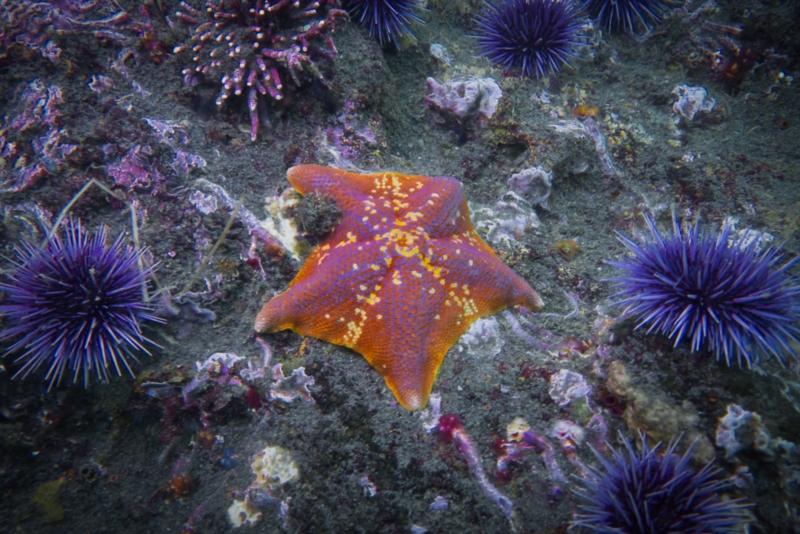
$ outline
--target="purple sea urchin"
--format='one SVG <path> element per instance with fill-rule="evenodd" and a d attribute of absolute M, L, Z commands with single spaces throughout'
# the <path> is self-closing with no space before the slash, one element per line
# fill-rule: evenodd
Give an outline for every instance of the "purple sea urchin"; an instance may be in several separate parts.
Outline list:
<path fill-rule="evenodd" d="M 419 0 L 346 0 L 342 3 L 352 19 L 368 30 L 370 37 L 376 40 L 383 46 L 390 44 L 397 44 L 397 40 L 404 35 L 411 34 L 410 25 L 414 23 L 422 23 L 421 19 L 415 14 L 419 6 Z"/>
<path fill-rule="evenodd" d="M 315 63 L 321 58 L 331 59 L 337 52 L 330 35 L 334 30 L 336 18 L 348 16 L 343 10 L 334 8 L 339 3 L 335 0 L 207 0 L 205 12 L 201 12 L 184 1 L 176 15 L 183 22 L 195 27 L 189 43 L 174 48 L 175 53 L 187 52 L 191 54 L 192 64 L 183 70 L 184 82 L 190 86 L 197 85 L 201 80 L 214 81 L 218 79 L 222 86 L 216 100 L 216 105 L 221 108 L 231 97 L 246 97 L 250 118 L 251 139 L 255 141 L 260 123 L 268 121 L 258 101 L 279 101 L 284 98 L 285 82 L 301 86 L 303 76 L 324 77 Z"/>
<path fill-rule="evenodd" d="M 677 441 L 672 441 L 662 453 L 660 444 L 650 447 L 642 435 L 639 450 L 622 436 L 624 450 L 611 449 L 611 457 L 604 457 L 595 451 L 600 467 L 590 468 L 577 493 L 580 504 L 572 525 L 596 534 L 614 534 L 618 533 L 643 534 L 676 532 L 720 534 L 734 532 L 749 520 L 748 507 L 740 500 L 725 500 L 718 494 L 730 486 L 730 482 L 718 478 L 721 471 L 710 463 L 696 471 L 692 466 L 693 451 L 691 446 L 682 456 L 676 453 Z"/>
<path fill-rule="evenodd" d="M 612 280 L 617 290 L 614 300 L 624 308 L 623 315 L 637 319 L 637 328 L 646 327 L 648 333 L 656 332 L 668 336 L 676 347 L 684 339 L 690 340 L 692 353 L 706 348 L 729 365 L 750 366 L 765 352 L 784 362 L 786 355 L 797 356 L 791 345 L 800 339 L 800 282 L 788 272 L 800 258 L 795 258 L 786 262 L 777 249 L 771 246 L 759 251 L 757 242 L 732 239 L 727 225 L 717 236 L 702 230 L 698 221 L 687 229 L 673 213 L 672 232 L 664 236 L 649 215 L 644 215 L 651 236 L 640 245 L 622 234 L 617 235 L 633 257 L 611 263 L 621 272 Z"/>
<path fill-rule="evenodd" d="M 526 76 L 541 77 L 559 70 L 562 65 L 567 64 L 579 42 L 580 19 L 576 5 L 569 1 L 549 0 L 504 0 L 499 3 L 487 2 L 487 7 L 476 19 L 478 30 L 478 48 L 481 55 L 486 57 L 494 64 L 512 73 L 517 73 Z"/>
<path fill-rule="evenodd" d="M 5 297 L 0 302 L 0 314 L 4 317 L 5 327 L 0 333 L 0 341 L 9 341 L 8 353 L 19 353 L 14 362 L 21 365 L 13 376 L 24 378 L 42 368 L 47 368 L 44 378 L 49 389 L 60 384 L 65 373 L 70 375 L 73 383 L 81 381 L 86 387 L 93 379 L 108 382 L 110 371 L 121 376 L 123 371 L 134 376 L 128 360 L 136 360 L 135 352 L 149 353 L 145 345 L 154 343 L 142 334 L 141 324 L 147 322 L 162 322 L 143 298 L 143 288 L 151 271 L 138 266 L 143 251 L 125 245 L 121 235 L 108 246 L 105 228 L 90 236 L 78 222 L 68 220 L 61 234 L 57 233 L 42 248 L 26 242 L 17 247 L 15 267 L 0 285 Z"/>
<path fill-rule="evenodd" d="M 611 32 L 617 32 L 621 31 L 628 34 L 633 34 L 640 30 L 646 31 L 651 29 L 653 24 L 659 22 L 667 6 L 662 0 L 585 0 L 581 6 L 593 19 L 598 21 L 600 26 Z"/>

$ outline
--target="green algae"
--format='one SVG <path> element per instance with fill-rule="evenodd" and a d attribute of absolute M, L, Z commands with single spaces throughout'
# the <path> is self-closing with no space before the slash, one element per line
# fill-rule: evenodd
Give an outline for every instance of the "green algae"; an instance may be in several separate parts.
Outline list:
<path fill-rule="evenodd" d="M 32 501 L 38 508 L 42 515 L 43 520 L 48 523 L 57 523 L 63 521 L 64 517 L 64 509 L 60 499 L 61 488 L 66 480 L 63 476 L 56 479 L 40 484 L 36 489 L 32 497 Z"/>

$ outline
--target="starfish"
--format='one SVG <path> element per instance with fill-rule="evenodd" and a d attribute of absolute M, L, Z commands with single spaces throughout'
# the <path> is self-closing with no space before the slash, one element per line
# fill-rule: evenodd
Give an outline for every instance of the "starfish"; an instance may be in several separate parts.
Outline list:
<path fill-rule="evenodd" d="M 288 169 L 288 180 L 300 194 L 318 193 L 332 198 L 344 214 L 338 226 L 314 248 L 287 289 L 267 302 L 256 317 L 255 330 L 260 333 L 289 330 L 353 349 L 361 354 L 382 376 L 399 403 L 409 411 L 425 407 L 437 373 L 448 350 L 476 319 L 510 306 L 522 306 L 535 311 L 543 305 L 541 298 L 524 280 L 503 263 L 473 229 L 461 183 L 454 178 L 411 175 L 389 172 L 359 174 L 317 165 L 299 165 Z"/>

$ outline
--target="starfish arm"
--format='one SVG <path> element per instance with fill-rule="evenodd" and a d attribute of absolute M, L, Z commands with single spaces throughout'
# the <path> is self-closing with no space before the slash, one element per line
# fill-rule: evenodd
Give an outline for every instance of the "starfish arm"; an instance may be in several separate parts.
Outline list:
<path fill-rule="evenodd" d="M 473 230 L 466 233 L 432 241 L 430 245 L 435 254 L 429 258 L 430 263 L 441 268 L 444 273 L 443 278 L 454 295 L 470 300 L 476 308 L 478 316 L 490 314 L 510 306 L 523 306 L 535 312 L 543 307 L 543 301 L 537 292 L 523 279 L 501 261 L 492 250 Z"/>
<path fill-rule="evenodd" d="M 309 164 L 293 166 L 287 172 L 288 180 L 300 194 L 318 193 L 334 200 L 343 215 L 331 238 L 331 242 L 351 241 L 355 240 L 364 241 L 370 240 L 374 234 L 387 231 L 394 222 L 394 214 L 392 209 L 383 205 L 375 196 L 375 175 L 350 173 L 339 169 Z"/>
<path fill-rule="evenodd" d="M 446 177 L 438 177 L 434 178 L 420 177 L 426 179 L 413 182 L 416 186 L 413 192 L 409 195 L 407 204 L 413 208 L 405 209 L 398 219 L 409 225 L 416 225 L 423 229 L 430 238 L 437 238 L 473 230 L 469 217 L 469 212 L 461 183 L 457 179 Z"/>
<path fill-rule="evenodd" d="M 354 243 L 338 247 L 318 247 L 305 263 L 288 288 L 267 302 L 256 317 L 255 330 L 260 333 L 291 329 L 303 335 L 308 335 L 341 345 L 352 346 L 346 342 L 346 334 L 349 323 L 358 317 L 357 310 L 370 300 L 386 274 L 387 264 L 381 258 L 378 242 L 362 244 Z"/>
<path fill-rule="evenodd" d="M 386 282 L 379 294 L 381 300 L 374 308 L 368 310 L 364 327 L 365 334 L 359 338 L 354 348 L 380 373 L 400 404 L 405 408 L 411 410 L 420 408 L 426 405 L 435 377 L 448 349 L 461 334 L 461 330 L 438 311 L 444 306 L 445 294 L 435 277 L 421 266 L 417 258 L 400 257 L 395 257 L 386 277 Z"/>
<path fill-rule="evenodd" d="M 394 257 L 380 295 L 381 303 L 365 316 L 364 330 L 369 333 L 360 337 L 354 346 L 381 375 L 402 406 L 412 410 L 426 405 L 435 378 L 447 352 L 478 318 L 512 305 L 521 305 L 537 311 L 543 304 L 538 294 L 520 277 L 500 261 L 473 231 L 458 237 L 432 241 L 432 250 L 439 251 L 433 259 L 419 254 L 407 256 L 401 254 Z"/>
<path fill-rule="evenodd" d="M 353 204 L 353 199 L 360 199 L 371 195 L 375 185 L 375 174 L 367 174 L 353 173 L 340 169 L 312 164 L 301 164 L 288 168 L 287 177 L 292 186 L 302 195 L 314 192 L 330 197 L 337 201 L 342 209 L 351 208 L 358 209 L 358 205 Z"/>
<path fill-rule="evenodd" d="M 433 238 L 472 230 L 468 210 L 461 183 L 457 179 L 446 177 L 430 177 L 419 175 L 403 175 L 391 172 L 367 174 L 358 174 L 323 166 L 306 164 L 292 167 L 288 172 L 289 181 L 297 191 L 304 195 L 313 192 L 324 195 L 334 200 L 342 213 L 342 221 L 335 231 L 334 240 L 345 240 L 354 236 L 360 240 L 365 240 L 376 234 L 384 233 L 392 229 L 396 219 L 403 226 L 419 226 Z"/>
<path fill-rule="evenodd" d="M 517 304 L 537 311 L 544 304 L 536 291 L 504 264 L 473 230 L 461 183 L 451 178 L 405 175 L 391 172 L 360 174 L 312 165 L 302 165 L 289 169 L 289 181 L 302 194 L 316 192 L 332 198 L 344 213 L 338 227 L 309 256 L 287 290 L 265 304 L 256 319 L 255 328 L 259 333 L 288 329 L 356 350 L 380 373 L 400 404 L 407 409 L 423 408 L 446 353 L 477 318 Z"/>

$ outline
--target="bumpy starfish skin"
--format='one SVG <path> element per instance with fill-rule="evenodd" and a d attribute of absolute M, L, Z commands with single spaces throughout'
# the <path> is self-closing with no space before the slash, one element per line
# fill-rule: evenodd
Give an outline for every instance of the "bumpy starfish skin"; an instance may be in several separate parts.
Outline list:
<path fill-rule="evenodd" d="M 436 374 L 448 350 L 477 318 L 517 304 L 536 311 L 543 305 L 540 296 L 520 277 L 498 259 L 490 247 L 473 230 L 461 184 L 453 178 L 419 176 L 394 173 L 359 174 L 315 165 L 299 165 L 288 169 L 288 180 L 301 195 L 316 192 L 333 198 L 343 213 L 341 222 L 327 238 L 313 250 L 286 291 L 269 300 L 255 319 L 255 331 L 270 332 L 288 329 L 358 351 L 379 372 L 403 408 L 411 410 L 426 406 Z"/>

